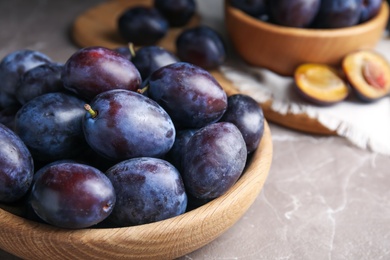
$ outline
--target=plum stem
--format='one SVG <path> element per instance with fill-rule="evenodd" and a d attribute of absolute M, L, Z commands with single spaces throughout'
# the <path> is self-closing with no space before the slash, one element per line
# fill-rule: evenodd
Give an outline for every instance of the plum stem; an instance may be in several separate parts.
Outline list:
<path fill-rule="evenodd" d="M 93 110 L 89 104 L 85 104 L 84 107 L 86 111 L 90 113 L 91 117 L 94 118 L 97 116 L 97 112 Z"/>
<path fill-rule="evenodd" d="M 132 58 L 133 56 L 134 58 L 135 54 L 134 45 L 131 41 L 129 44 L 128 42 L 128 47 Z"/>
<path fill-rule="evenodd" d="M 137 90 L 138 93 L 142 94 L 146 92 L 148 90 L 149 86 L 150 85 L 146 85 L 145 87 L 138 89 Z"/>

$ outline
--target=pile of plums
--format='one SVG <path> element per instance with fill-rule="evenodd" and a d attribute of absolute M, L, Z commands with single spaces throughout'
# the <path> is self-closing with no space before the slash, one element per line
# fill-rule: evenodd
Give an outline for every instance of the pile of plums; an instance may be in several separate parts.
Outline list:
<path fill-rule="evenodd" d="M 23 210 L 23 216 L 59 227 L 72 229 L 101 226 L 129 226 L 154 222 L 176 216 L 222 195 L 235 184 L 262 138 L 264 127 L 264 116 L 261 108 L 251 96 L 239 94 L 228 96 L 216 79 L 204 68 L 181 60 L 160 47 L 150 46 L 138 50 L 131 57 L 123 55 L 118 50 L 95 46 L 78 49 L 65 63 L 56 63 L 40 51 L 18 50 L 8 54 L 0 61 L 0 143 L 0 202 L 10 205 L 18 203 Z"/>
<path fill-rule="evenodd" d="M 352 26 L 365 22 L 377 15 L 381 7 L 383 0 L 297 0 L 230 0 L 230 4 L 235 7 L 256 18 L 275 24 L 289 27 L 308 28 L 340 28 Z"/>

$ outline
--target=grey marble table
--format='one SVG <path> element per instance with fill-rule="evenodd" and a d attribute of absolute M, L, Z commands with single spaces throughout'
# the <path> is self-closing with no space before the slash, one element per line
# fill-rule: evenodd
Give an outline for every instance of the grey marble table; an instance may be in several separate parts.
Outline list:
<path fill-rule="evenodd" d="M 274 154 L 271 170 L 261 193 L 245 215 L 231 229 L 209 244 L 198 250 L 180 258 L 184 260 L 197 259 L 309 259 L 390 259 L 390 158 L 357 148 L 342 138 L 335 136 L 315 136 L 290 130 L 270 123 L 274 147 Z M 73 19 L 87 9 L 104 1 L 100 0 L 60 0 L 56 1 L 42 0 L 23 1 L 19 0 L 8 1 L 2 0 L 0 4 L 0 58 L 17 49 L 26 48 L 42 51 L 57 61 L 64 62 L 76 49 L 69 37 L 69 30 Z M 221 26 L 222 1 L 214 1 L 198 0 L 199 7 L 207 22 L 213 26 Z M 19 259 L 0 250 L 0 260 Z"/>

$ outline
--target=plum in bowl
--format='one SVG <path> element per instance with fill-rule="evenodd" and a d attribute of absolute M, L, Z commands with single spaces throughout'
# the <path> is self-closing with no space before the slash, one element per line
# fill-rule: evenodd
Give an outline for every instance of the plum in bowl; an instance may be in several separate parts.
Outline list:
<path fill-rule="evenodd" d="M 232 6 L 230 0 L 225 0 L 225 24 L 228 34 L 233 46 L 241 58 L 250 65 L 265 68 L 284 76 L 293 76 L 296 67 L 304 63 L 320 63 L 330 65 L 339 65 L 343 57 L 349 53 L 361 49 L 373 48 L 382 36 L 388 20 L 389 12 L 389 7 L 387 2 L 383 1 L 378 13 L 370 19 L 364 22 L 351 26 L 347 26 L 339 28 L 306 28 L 290 27 L 276 24 L 256 18 L 237 8 Z"/>
<path fill-rule="evenodd" d="M 207 244 L 222 234 L 237 222 L 245 213 L 259 194 L 268 175 L 272 159 L 272 143 L 270 129 L 265 121 L 264 135 L 258 147 L 253 153 L 240 179 L 223 195 L 199 207 L 188 211 L 182 215 L 153 223 L 127 227 L 103 228 L 65 229 L 34 221 L 23 218 L 4 209 L 0 209 L 0 248 L 12 254 L 25 259 L 174 259 L 196 250 Z"/>

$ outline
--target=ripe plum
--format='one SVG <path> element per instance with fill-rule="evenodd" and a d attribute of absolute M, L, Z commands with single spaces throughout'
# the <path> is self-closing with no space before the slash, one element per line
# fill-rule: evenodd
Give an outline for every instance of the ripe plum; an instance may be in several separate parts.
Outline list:
<path fill-rule="evenodd" d="M 122 160 L 141 156 L 160 157 L 166 154 L 173 145 L 176 133 L 172 120 L 166 112 L 153 100 L 141 94 L 132 91 L 124 90 L 111 90 L 100 94 L 94 98 L 90 104 L 90 108 L 85 108 L 90 112 L 85 112 L 83 119 L 83 130 L 87 141 L 91 148 L 100 154 L 112 160 Z"/>
<path fill-rule="evenodd" d="M 29 151 L 21 139 L 10 129 L 2 124 L 0 124 L 0 202 L 13 202 L 21 198 L 26 195 L 32 183 L 34 171 L 34 165 L 33 160 Z"/>
<path fill-rule="evenodd" d="M 93 46 L 81 49 L 75 52 L 67 61 L 64 66 L 61 77 L 65 88 L 89 100 L 93 98 L 100 93 L 112 89 L 126 89 L 134 91 L 137 90 L 141 83 L 141 76 L 133 63 L 122 55 L 115 51 L 104 47 Z"/>
<path fill-rule="evenodd" d="M 382 4 L 383 0 L 364 0 L 363 3 L 362 7 L 362 11 L 359 22 L 361 23 L 369 20 L 378 14 Z"/>
<path fill-rule="evenodd" d="M 177 55 L 181 61 L 188 62 L 201 67 L 205 69 L 214 69 L 221 65 L 226 59 L 226 51 L 225 44 L 222 38 L 217 31 L 207 26 L 200 26 L 189 28 L 185 30 L 177 37 L 176 42 Z"/>
<path fill-rule="evenodd" d="M 16 91 L 15 95 L 17 99 L 22 105 L 33 98 L 41 95 L 47 93 L 65 91 L 61 78 L 61 73 L 63 66 L 62 64 L 50 63 L 46 63 L 33 68 L 25 72 L 20 78 Z"/>
<path fill-rule="evenodd" d="M 154 0 L 154 6 L 167 20 L 170 26 L 174 27 L 178 27 L 186 25 L 195 13 L 197 4 L 195 0 Z"/>
<path fill-rule="evenodd" d="M 131 42 L 136 45 L 152 45 L 165 36 L 168 30 L 169 26 L 168 22 L 165 18 L 157 9 L 153 7 L 141 6 L 133 6 L 123 12 L 119 17 L 117 21 L 117 26 L 119 33 L 123 39 L 127 42 Z"/>
<path fill-rule="evenodd" d="M 0 91 L 0 108 L 6 108 L 12 106 L 20 105 L 18 101 L 15 96 L 15 95 L 12 94 L 12 95 L 2 91 Z"/>
<path fill-rule="evenodd" d="M 289 0 L 274 0 L 268 1 L 268 5 L 270 20 L 274 23 L 279 24 L 284 26 L 295 27 L 307 27 L 311 24 L 318 12 L 322 0 L 297 0 L 293 1 Z"/>
<path fill-rule="evenodd" d="M 230 4 L 233 6 L 254 17 L 260 17 L 260 16 L 268 14 L 267 5 L 267 0 L 230 0 Z"/>
<path fill-rule="evenodd" d="M 196 198 L 201 199 L 213 199 L 222 195 L 231 187 L 232 187 L 241 175 L 246 164 L 247 156 L 246 144 L 240 131 L 235 125 L 229 122 L 217 122 L 206 126 L 197 131 L 189 140 L 185 148 L 182 163 L 182 176 L 187 192 Z"/>
<path fill-rule="evenodd" d="M 2 124 L 11 129 L 12 130 L 14 130 L 14 125 L 16 113 L 17 113 L 21 106 L 19 105 L 11 105 L 13 106 L 9 106 L 0 110 L 0 124 Z"/>
<path fill-rule="evenodd" d="M 27 146 L 35 159 L 45 161 L 49 161 L 68 158 L 75 156 L 84 149 L 86 144 L 83 135 L 81 120 L 85 112 L 84 107 L 85 101 L 73 95 L 67 94 L 59 92 L 49 93 L 37 97 L 24 104 L 17 113 L 15 119 L 15 131 Z"/>
<path fill-rule="evenodd" d="M 260 142 L 263 135 L 264 129 L 264 116 L 262 108 L 259 105 L 253 98 L 247 95 L 241 94 L 236 94 L 228 97 L 228 107 L 226 111 L 220 121 L 229 122 L 233 123 L 241 132 L 245 141 L 248 153 L 253 152 L 258 146 Z"/>
<path fill-rule="evenodd" d="M 177 131 L 175 141 L 172 147 L 167 154 L 165 159 L 169 161 L 171 163 L 181 172 L 182 166 L 182 158 L 184 151 L 186 145 L 189 140 L 198 129 L 185 129 Z"/>
<path fill-rule="evenodd" d="M 153 45 L 151 46 L 146 46 L 142 47 L 136 51 L 132 61 L 140 73 L 143 80 L 144 80 L 153 72 L 158 69 L 162 67 L 179 61 L 178 57 L 177 57 L 171 52 L 163 48 L 158 46 Z"/>
<path fill-rule="evenodd" d="M 149 85 L 148 92 L 148 96 L 161 105 L 168 113 L 177 126 L 183 128 L 199 128 L 213 122 L 217 121 L 221 118 L 227 107 L 227 97 L 226 93 L 220 85 L 209 72 L 199 67 L 189 63 L 183 62 L 177 62 L 172 64 L 162 67 L 151 74 L 148 81 Z"/>
<path fill-rule="evenodd" d="M 90 227 L 106 219 L 111 213 L 114 207 L 116 199 L 115 192 L 111 182 L 102 172 L 95 168 L 87 165 L 65 161 L 52 164 L 44 167 L 36 173 L 30 196 L 30 204 L 35 213 L 44 221 L 55 226 L 72 229 Z"/>
<path fill-rule="evenodd" d="M 109 169 L 106 174 L 111 181 L 115 189 L 117 201 L 114 209 L 109 218 L 115 224 L 121 226 L 137 225 L 155 222 L 176 216 L 185 212 L 187 204 L 187 197 L 182 179 L 177 169 L 165 160 L 147 157 L 139 157 L 120 162 Z"/>
<path fill-rule="evenodd" d="M 317 15 L 312 25 L 317 28 L 339 28 L 352 26 L 358 24 L 362 12 L 363 0 L 329 0 L 325 1 L 322 1 Z"/>
<path fill-rule="evenodd" d="M 24 49 L 22 50 L 18 50 L 10 53 L 3 58 L 0 63 L 0 82 L 2 83 L 0 86 L 0 91 L 10 94 L 12 96 L 14 96 L 18 82 L 22 74 L 30 69 L 31 69 L 42 64 L 51 63 L 51 59 L 43 53 L 32 50 Z"/>
<path fill-rule="evenodd" d="M 121 54 L 126 57 L 126 59 L 130 60 L 131 62 L 133 55 L 134 57 L 135 53 L 134 48 L 132 43 L 129 43 L 128 46 L 121 46 L 114 49 L 114 51 L 115 51 Z"/>

